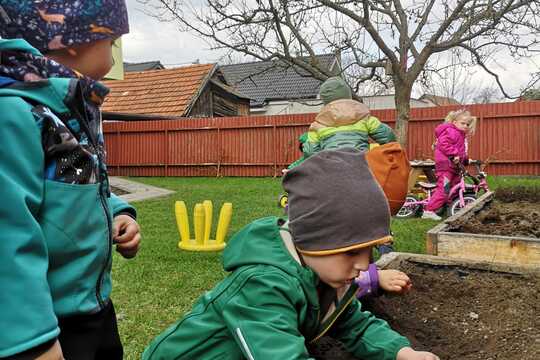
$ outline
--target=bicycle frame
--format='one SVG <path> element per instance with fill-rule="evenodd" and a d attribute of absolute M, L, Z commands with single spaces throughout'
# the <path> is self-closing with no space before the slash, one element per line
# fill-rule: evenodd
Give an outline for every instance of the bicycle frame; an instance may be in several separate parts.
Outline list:
<path fill-rule="evenodd" d="M 457 190 L 461 207 L 465 206 L 463 196 L 467 191 L 467 184 L 465 181 L 466 177 L 470 178 L 473 182 L 472 189 L 476 197 L 481 189 L 485 192 L 489 191 L 488 185 L 486 179 L 486 175 L 480 168 L 478 162 L 475 162 L 474 164 L 477 170 L 478 176 L 474 176 L 469 173 L 461 163 L 458 166 L 460 173 L 460 179 L 459 183 L 454 186 L 451 190 L 449 194 L 448 199 L 454 199 Z"/>
<path fill-rule="evenodd" d="M 447 205 L 451 203 L 454 199 L 459 198 L 460 208 L 465 206 L 464 194 L 470 193 L 474 193 L 476 198 L 480 190 L 486 192 L 489 190 L 486 179 L 486 175 L 480 168 L 478 162 L 474 163 L 479 176 L 473 176 L 467 171 L 463 165 L 459 164 L 458 166 L 460 178 L 459 182 L 450 189 L 447 202 Z M 429 189 L 423 188 L 427 195 L 425 199 L 408 202 L 403 206 L 415 207 L 420 206 L 419 210 L 423 210 L 428 203 L 434 189 Z M 465 181 L 466 177 L 470 178 L 473 182 L 473 184 L 469 184 Z M 472 185 L 472 188 L 467 186 L 467 185 Z"/>

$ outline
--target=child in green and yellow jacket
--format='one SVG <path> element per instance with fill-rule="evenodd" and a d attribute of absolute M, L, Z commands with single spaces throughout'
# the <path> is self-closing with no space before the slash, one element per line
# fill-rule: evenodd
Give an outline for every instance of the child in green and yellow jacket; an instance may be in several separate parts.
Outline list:
<path fill-rule="evenodd" d="M 396 141 L 395 135 L 390 127 L 371 115 L 367 106 L 353 99 L 351 89 L 341 77 L 331 77 L 322 84 L 320 90 L 320 97 L 325 105 L 317 115 L 308 132 L 299 137 L 302 154 L 302 157 L 289 165 L 288 169 L 293 168 L 310 156 L 320 151 L 344 148 L 348 147 L 363 151 L 369 150 L 369 138 L 381 145 Z"/>
<path fill-rule="evenodd" d="M 358 290 L 355 278 L 368 268 L 372 247 L 391 238 L 389 227 L 390 220 L 389 207 L 381 187 L 370 170 L 364 153 L 351 149 L 333 151 L 329 150 L 315 154 L 285 175 L 283 185 L 289 194 L 289 220 L 269 217 L 254 221 L 245 227 L 230 240 L 223 254 L 223 265 L 230 275 L 199 298 L 191 311 L 155 339 L 143 353 L 143 360 L 166 360 L 218 359 L 237 360 L 312 359 L 305 345 L 316 342 L 323 336 L 328 335 L 340 340 L 351 354 L 366 360 L 438 360 L 437 356 L 430 353 L 412 350 L 408 340 L 391 329 L 386 322 L 361 309 L 361 305 L 355 296 Z"/>

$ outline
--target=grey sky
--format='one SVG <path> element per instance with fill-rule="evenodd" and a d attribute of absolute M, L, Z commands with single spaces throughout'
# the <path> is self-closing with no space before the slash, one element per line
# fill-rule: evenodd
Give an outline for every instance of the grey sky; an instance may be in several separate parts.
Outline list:
<path fill-rule="evenodd" d="M 168 67 L 172 67 L 191 63 L 198 59 L 202 63 L 209 63 L 216 62 L 224 54 L 217 51 L 208 50 L 210 46 L 205 41 L 187 33 L 180 32 L 174 23 L 163 23 L 143 12 L 144 6 L 135 0 L 127 0 L 130 20 L 130 34 L 123 37 L 124 57 L 125 61 L 138 62 L 159 60 Z M 540 70 L 540 56 L 517 63 L 509 57 L 499 56 L 496 63 L 500 65 L 495 68 L 500 75 L 504 85 L 515 95 L 518 90 L 528 82 L 531 72 Z M 479 68 L 471 78 L 471 83 L 480 83 L 486 86 L 494 84 L 491 77 Z M 243 58 L 240 54 L 238 58 Z"/>
<path fill-rule="evenodd" d="M 130 33 L 123 37 L 124 57 L 125 61 L 138 62 L 159 60 L 168 67 L 191 63 L 198 59 L 203 63 L 209 63 L 216 62 L 222 54 L 209 50 L 209 45 L 202 40 L 190 34 L 180 32 L 174 23 L 160 22 L 156 19 L 144 13 L 144 5 L 134 0 L 127 0 L 130 23 Z"/>

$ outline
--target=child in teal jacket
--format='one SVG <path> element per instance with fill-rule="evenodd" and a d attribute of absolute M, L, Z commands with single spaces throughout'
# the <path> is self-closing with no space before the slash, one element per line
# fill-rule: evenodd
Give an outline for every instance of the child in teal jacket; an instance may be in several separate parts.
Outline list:
<path fill-rule="evenodd" d="M 99 107 L 108 90 L 97 81 L 109 71 L 112 63 L 111 46 L 114 39 L 128 32 L 126 6 L 122 0 L 86 1 L 77 2 L 54 0 L 45 2 L 0 0 L 0 73 L 0 137 L 3 147 L 0 151 L 0 283 L 2 290 L 0 297 L 0 357 L 19 359 L 44 357 L 51 359 L 122 359 L 122 348 L 117 331 L 114 310 L 110 299 L 112 246 L 126 258 L 134 257 L 139 247 L 140 235 L 134 209 L 111 193 L 105 165 L 105 154 Z"/>
<path fill-rule="evenodd" d="M 368 269 L 372 247 L 391 238 L 389 227 L 390 219 L 389 208 L 385 195 L 369 169 L 365 154 L 352 149 L 322 151 L 312 156 L 286 174 L 282 184 L 289 194 L 289 220 L 268 217 L 255 221 L 245 227 L 230 240 L 223 254 L 223 265 L 229 276 L 199 298 L 191 311 L 155 339 L 144 352 L 143 360 L 242 359 L 268 360 L 279 359 L 312 359 L 306 345 L 315 343 L 323 336 L 328 335 L 340 340 L 351 353 L 364 360 L 437 360 L 436 356 L 430 353 L 412 350 L 408 340 L 391 329 L 386 322 L 361 309 L 361 305 L 355 295 L 359 289 L 355 279 L 360 272 Z"/>

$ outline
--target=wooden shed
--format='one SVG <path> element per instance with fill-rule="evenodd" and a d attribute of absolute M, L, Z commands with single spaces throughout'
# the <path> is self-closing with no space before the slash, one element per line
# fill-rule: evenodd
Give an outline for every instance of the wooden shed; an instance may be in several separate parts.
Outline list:
<path fill-rule="evenodd" d="M 237 93 L 233 88 L 229 86 L 216 64 L 197 64 L 170 69 L 164 69 L 125 73 L 125 80 L 113 80 L 104 82 L 111 90 L 104 103 L 102 109 L 107 114 L 109 119 L 114 119 L 116 113 L 119 119 L 130 120 L 160 117 L 167 118 L 190 117 L 216 117 L 249 115 L 250 99 Z"/>

